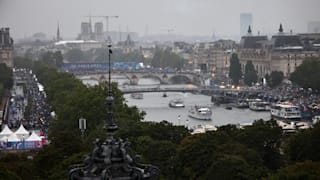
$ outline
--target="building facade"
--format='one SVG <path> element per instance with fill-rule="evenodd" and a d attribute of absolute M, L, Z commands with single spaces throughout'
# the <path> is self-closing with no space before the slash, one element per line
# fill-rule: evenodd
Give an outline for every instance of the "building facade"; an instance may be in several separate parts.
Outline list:
<path fill-rule="evenodd" d="M 316 35 L 302 34 L 285 33 L 283 30 L 282 25 L 280 25 L 279 32 L 271 37 L 269 40 L 267 36 L 253 35 L 251 32 L 250 27 L 247 35 L 242 37 L 238 51 L 240 61 L 243 73 L 245 70 L 245 66 L 248 61 L 252 62 L 254 66 L 259 78 L 264 78 L 267 74 L 271 75 L 269 74 L 273 71 L 278 71 L 282 72 L 285 78 L 289 78 L 291 73 L 294 72 L 297 67 L 302 64 L 303 60 L 307 57 L 319 57 L 320 53 L 317 43 L 320 39 L 320 34 Z"/>
<path fill-rule="evenodd" d="M 10 36 L 9 29 L 8 27 L 4 28 L 1 28 L 0 31 L 0 63 L 4 63 L 9 67 L 13 67 L 13 40 Z"/>

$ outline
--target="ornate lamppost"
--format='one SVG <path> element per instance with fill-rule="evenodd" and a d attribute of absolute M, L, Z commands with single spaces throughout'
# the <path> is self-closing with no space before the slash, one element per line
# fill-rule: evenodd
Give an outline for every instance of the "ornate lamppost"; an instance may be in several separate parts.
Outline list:
<path fill-rule="evenodd" d="M 159 179 L 159 169 L 155 166 L 143 164 L 138 162 L 138 157 L 132 158 L 128 153 L 128 147 L 130 143 L 119 138 L 114 138 L 114 134 L 118 127 L 114 121 L 113 112 L 114 97 L 112 96 L 111 77 L 111 66 L 110 59 L 112 52 L 111 45 L 108 46 L 109 74 L 108 91 L 108 95 L 106 99 L 107 109 L 107 118 L 105 122 L 106 133 L 107 137 L 105 141 L 96 140 L 95 145 L 91 155 L 87 156 L 83 164 L 76 164 L 69 167 L 69 180 L 110 180 L 115 179 L 119 180 L 121 179 L 132 180 Z"/>

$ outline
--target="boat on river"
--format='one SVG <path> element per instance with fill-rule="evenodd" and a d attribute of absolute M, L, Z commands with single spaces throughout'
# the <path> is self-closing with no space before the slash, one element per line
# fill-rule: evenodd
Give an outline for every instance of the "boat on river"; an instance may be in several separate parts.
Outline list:
<path fill-rule="evenodd" d="M 271 117 L 278 119 L 291 120 L 299 120 L 302 118 L 301 113 L 299 106 L 294 105 L 290 103 L 279 103 L 271 106 L 270 113 L 271 111 Z"/>
<path fill-rule="evenodd" d="M 136 99 L 143 99 L 143 94 L 141 93 L 132 93 L 131 96 L 131 98 Z"/>
<path fill-rule="evenodd" d="M 169 107 L 176 108 L 184 108 L 185 106 L 184 101 L 181 99 L 179 99 L 175 98 L 177 99 L 172 99 L 169 103 Z"/>
<path fill-rule="evenodd" d="M 163 97 L 167 97 L 167 95 L 165 91 L 162 96 Z"/>
<path fill-rule="evenodd" d="M 202 105 L 196 105 L 192 107 L 191 108 L 188 113 L 188 116 L 194 118 L 194 119 L 205 120 L 211 120 L 212 116 L 212 111 L 210 106 Z"/>
<path fill-rule="evenodd" d="M 249 102 L 249 109 L 255 111 L 269 111 L 270 109 L 270 103 L 268 102 L 263 101 L 260 99 L 256 99 L 254 100 Z"/>
<path fill-rule="evenodd" d="M 235 102 L 235 107 L 240 108 L 249 108 L 249 104 L 248 100 L 244 99 L 238 99 L 236 103 Z"/>

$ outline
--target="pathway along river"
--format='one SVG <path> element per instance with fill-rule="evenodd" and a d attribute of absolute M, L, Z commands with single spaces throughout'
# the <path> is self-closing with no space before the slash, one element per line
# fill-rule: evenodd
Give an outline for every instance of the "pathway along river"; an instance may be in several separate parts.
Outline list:
<path fill-rule="evenodd" d="M 232 108 L 232 110 L 228 110 L 221 106 L 214 106 L 211 101 L 211 97 L 206 95 L 198 94 L 174 92 L 167 92 L 167 97 L 163 97 L 163 92 L 154 92 L 150 93 L 143 93 L 143 99 L 134 99 L 128 94 L 123 95 L 126 99 L 129 106 L 137 106 L 141 111 L 145 111 L 146 115 L 143 121 L 152 121 L 159 122 L 165 120 L 174 124 L 175 125 L 183 125 L 189 128 L 192 128 L 198 125 L 204 125 L 208 124 L 218 126 L 229 124 L 239 124 L 241 125 L 250 124 L 256 120 L 260 119 L 269 120 L 270 118 L 270 112 L 258 112 L 252 111 L 248 109 L 242 109 Z M 197 105 L 209 105 L 212 107 L 213 113 L 211 121 L 206 121 L 198 120 L 188 117 L 188 111 L 192 106 Z M 175 98 L 179 98 L 183 99 L 186 107 L 184 108 L 170 108 L 168 105 L 170 100 Z M 139 85 L 148 85 L 157 84 L 156 80 L 148 79 L 139 79 Z M 180 85 L 185 87 L 188 85 Z"/>

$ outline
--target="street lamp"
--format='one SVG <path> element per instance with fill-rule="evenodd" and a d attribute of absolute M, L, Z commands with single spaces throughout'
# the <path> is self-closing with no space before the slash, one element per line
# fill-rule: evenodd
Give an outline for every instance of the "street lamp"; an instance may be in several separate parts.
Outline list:
<path fill-rule="evenodd" d="M 86 129 L 86 119 L 82 117 L 80 117 L 79 122 L 79 130 L 80 128 L 82 139 L 84 137 L 84 133 Z"/>
<path fill-rule="evenodd" d="M 189 131 L 189 119 L 186 119 L 186 126 Z"/>

